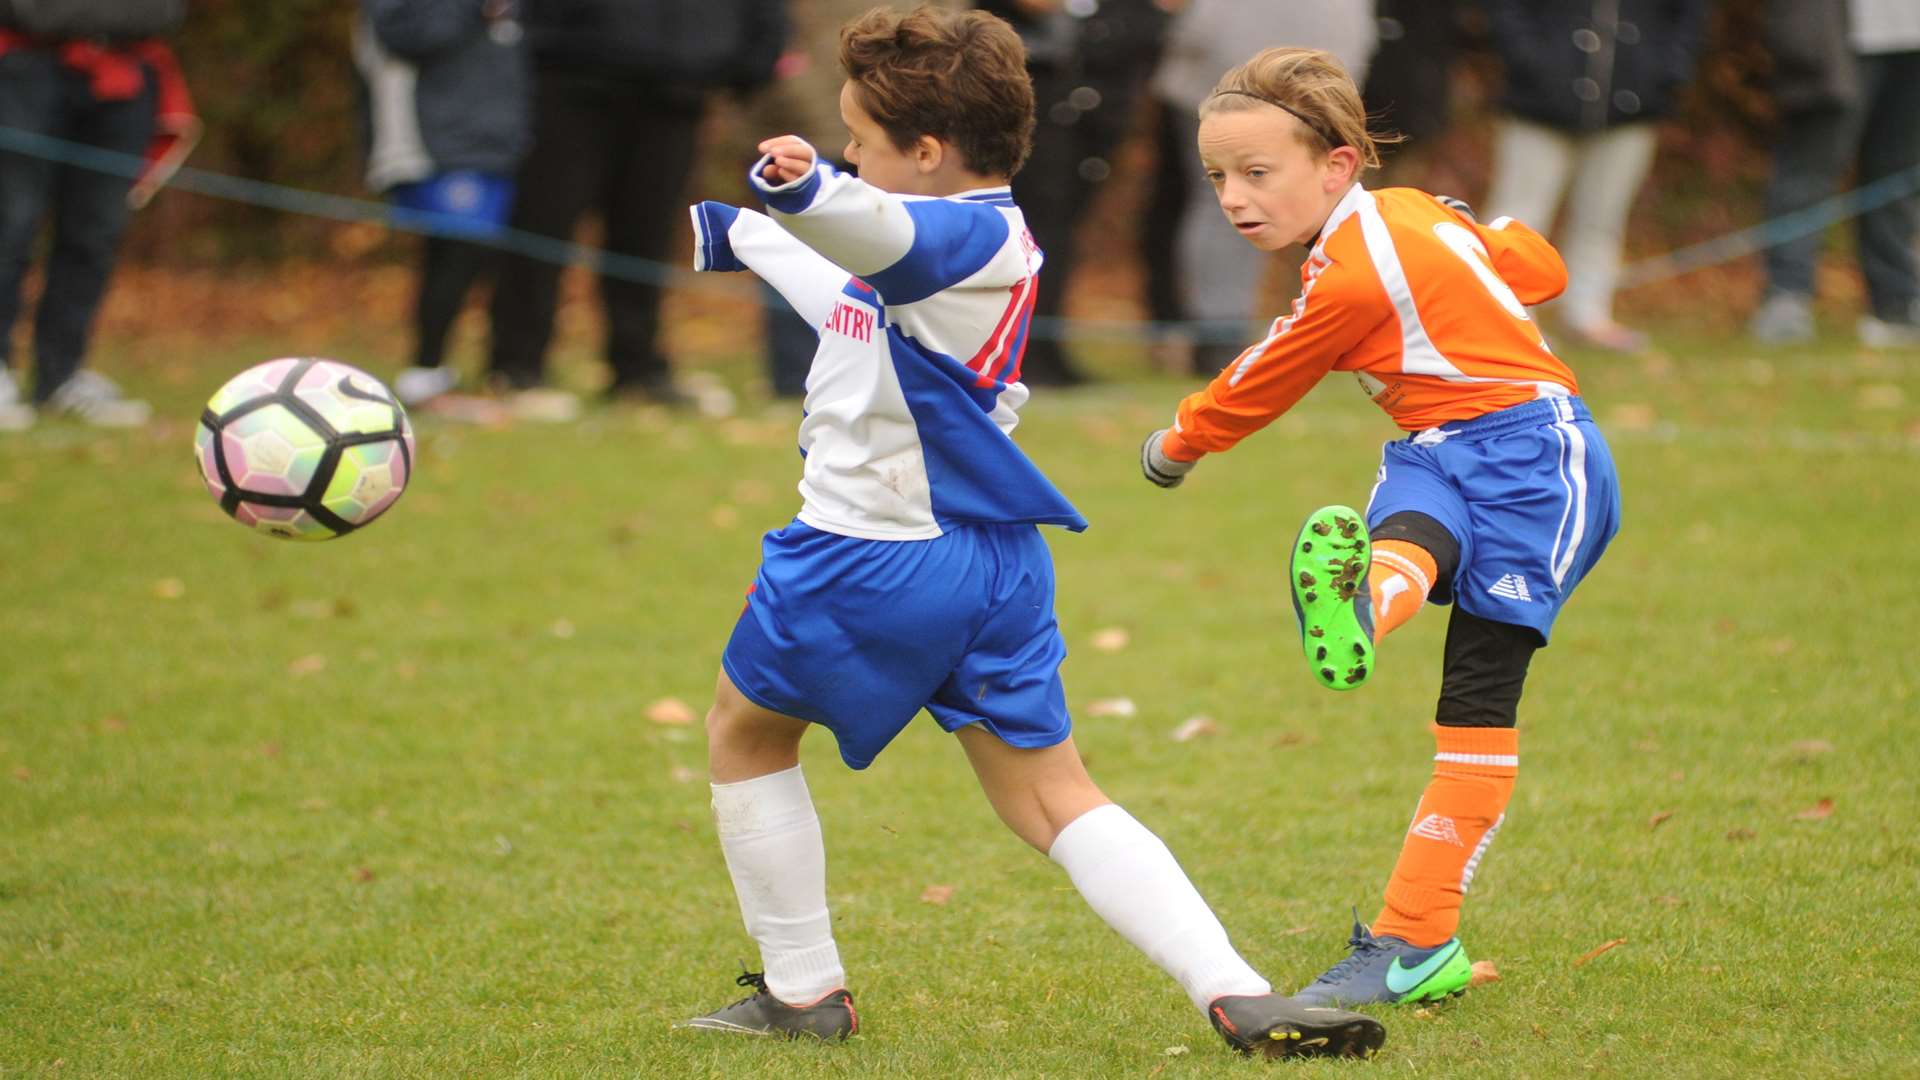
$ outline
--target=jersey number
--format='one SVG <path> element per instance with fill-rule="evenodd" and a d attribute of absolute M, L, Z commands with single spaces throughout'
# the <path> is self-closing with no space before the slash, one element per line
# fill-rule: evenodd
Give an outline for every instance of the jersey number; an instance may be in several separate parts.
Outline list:
<path fill-rule="evenodd" d="M 1455 222 L 1445 221 L 1433 225 L 1434 233 L 1450 250 L 1461 258 L 1495 299 L 1513 316 L 1522 320 L 1529 320 L 1528 312 L 1511 288 L 1492 267 L 1489 254 L 1479 238 L 1470 230 Z"/>

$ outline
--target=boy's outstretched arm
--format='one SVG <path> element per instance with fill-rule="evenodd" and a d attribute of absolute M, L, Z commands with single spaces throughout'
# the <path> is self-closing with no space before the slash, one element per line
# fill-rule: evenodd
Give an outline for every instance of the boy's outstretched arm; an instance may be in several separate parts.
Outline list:
<path fill-rule="evenodd" d="M 695 238 L 694 265 L 695 271 L 730 271 L 751 270 L 776 289 L 810 325 L 817 328 L 823 325 L 850 276 L 848 272 L 806 246 L 761 213 L 710 200 L 690 207 Z"/>
<path fill-rule="evenodd" d="M 781 136 L 762 143 L 763 158 L 753 166 L 749 179 L 768 207 L 770 217 L 811 248 L 874 288 L 887 305 L 910 304 L 967 280 L 989 263 L 1006 244 L 1011 228 L 1007 216 L 987 202 L 905 196 L 884 191 L 820 162 L 814 149 L 796 136 Z"/>
<path fill-rule="evenodd" d="M 1172 427 L 1151 434 L 1142 448 L 1142 470 L 1147 479 L 1163 487 L 1174 487 L 1204 454 L 1227 450 L 1292 407 L 1378 324 L 1394 312 L 1377 279 L 1332 265 L 1307 280 L 1290 314 L 1274 322 L 1266 339 L 1243 352 L 1204 388 L 1181 401 Z"/>

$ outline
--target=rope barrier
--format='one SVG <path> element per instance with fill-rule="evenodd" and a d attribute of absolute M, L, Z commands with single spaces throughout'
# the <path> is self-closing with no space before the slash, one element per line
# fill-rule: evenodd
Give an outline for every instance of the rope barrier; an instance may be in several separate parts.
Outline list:
<path fill-rule="evenodd" d="M 605 276 L 636 283 L 719 292 L 759 301 L 759 290 L 724 277 L 510 228 L 477 238 L 464 218 L 409 210 L 399 213 L 387 203 L 305 190 L 193 168 L 181 168 L 168 184 L 173 188 L 241 204 L 345 223 L 373 223 L 399 233 L 450 236 L 555 265 L 587 267 Z M 1621 289 L 1638 288 L 1740 259 L 1806 236 L 1920 192 L 1920 164 L 1802 209 L 1702 242 L 1631 263 L 1621 270 Z M 1198 343 L 1242 343 L 1254 320 L 1155 321 L 1042 318 L 1033 319 L 1032 333 L 1041 337 L 1152 340 L 1181 336 Z M 141 174 L 143 158 L 0 125 L 0 149 L 131 179 Z"/>

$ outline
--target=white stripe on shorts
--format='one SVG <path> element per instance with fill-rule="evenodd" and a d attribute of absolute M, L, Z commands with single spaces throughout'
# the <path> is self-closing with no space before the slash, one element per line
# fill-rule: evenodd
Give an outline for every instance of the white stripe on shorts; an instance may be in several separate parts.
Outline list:
<path fill-rule="evenodd" d="M 1569 502 L 1558 527 L 1550 562 L 1554 584 L 1559 586 L 1570 571 L 1584 538 L 1588 486 L 1586 472 L 1586 443 L 1576 424 L 1570 421 L 1551 425 L 1561 444 L 1560 475 L 1567 489 Z"/>

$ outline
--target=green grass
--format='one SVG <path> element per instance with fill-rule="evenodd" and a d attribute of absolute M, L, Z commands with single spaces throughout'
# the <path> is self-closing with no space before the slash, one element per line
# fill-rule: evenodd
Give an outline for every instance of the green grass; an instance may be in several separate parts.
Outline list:
<path fill-rule="evenodd" d="M 700 731 L 649 722 L 648 706 L 674 696 L 702 711 L 763 532 L 796 508 L 790 422 L 775 413 L 718 423 L 603 410 L 570 427 L 485 429 L 422 422 L 418 480 L 389 517 L 355 538 L 311 547 L 250 535 L 217 512 L 190 464 L 190 417 L 221 377 L 272 351 L 234 347 L 223 355 L 142 357 L 177 377 L 130 380 L 173 419 L 148 432 L 108 436 L 50 424 L 0 444 L 0 1076 L 1220 1076 L 1269 1067 L 1232 1058 L 1175 988 L 1088 913 L 1057 869 L 998 826 L 952 742 L 923 718 L 865 774 L 847 773 L 824 735 L 809 739 L 805 763 L 828 835 L 832 908 L 866 1029 L 849 1047 L 771 1045 L 669 1032 L 668 1022 L 731 1000 L 735 958 L 751 959 L 707 813 Z M 1303 1064 L 1301 1075 L 1458 1076 L 1920 1076 L 1915 709 L 1917 360 L 1825 347 L 1764 356 L 1677 332 L 1653 361 L 1576 358 L 1624 475 L 1626 528 L 1536 661 L 1522 710 L 1525 765 L 1507 824 L 1473 886 L 1464 937 L 1504 978 L 1439 1009 L 1388 1012 L 1389 1044 L 1373 1064 Z M 1169 415 L 1183 385 L 1125 375 L 1028 406 L 1021 440 L 1095 524 L 1084 536 L 1053 532 L 1072 704 L 1125 695 L 1139 715 L 1077 722 L 1095 778 L 1172 846 L 1253 963 L 1290 990 L 1341 954 L 1350 904 L 1369 917 L 1425 776 L 1444 620 L 1430 611 L 1385 646 L 1378 678 L 1358 695 L 1320 692 L 1300 661 L 1284 583 L 1284 548 L 1305 509 L 1365 498 L 1388 425 L 1344 378 L 1171 493 L 1137 477 L 1137 439 Z M 1212 716 L 1221 733 L 1180 744 L 1169 733 L 1192 715 Z M 1120 653 L 1088 646 L 1108 626 L 1131 632 Z M 920 900 L 932 883 L 956 887 L 944 906 Z M 110 344 L 102 366 L 136 368 Z"/>

